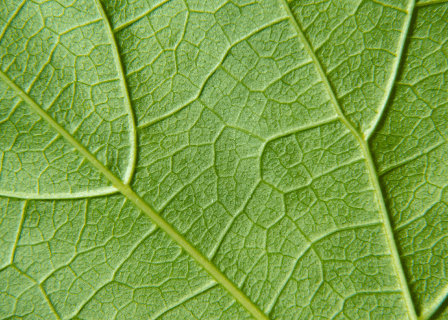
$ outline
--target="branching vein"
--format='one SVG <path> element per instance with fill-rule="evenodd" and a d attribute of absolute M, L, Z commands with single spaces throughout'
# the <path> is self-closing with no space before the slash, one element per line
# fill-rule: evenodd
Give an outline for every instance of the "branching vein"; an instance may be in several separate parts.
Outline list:
<path fill-rule="evenodd" d="M 356 138 L 363 152 L 369 172 L 377 197 L 384 224 L 396 270 L 399 279 L 403 294 L 408 310 L 409 315 L 412 320 L 416 320 L 417 318 L 416 312 L 412 300 L 410 292 L 398 252 L 390 220 L 382 193 L 378 178 L 378 174 L 374 164 L 373 159 L 366 141 L 346 117 L 341 108 L 331 85 L 324 71 L 320 62 L 317 57 L 308 40 L 298 24 L 286 1 L 287 0 L 282 0 L 285 9 L 288 13 L 298 35 L 304 44 L 306 49 L 312 58 L 319 73 L 326 87 L 331 100 L 340 119 L 343 122 Z"/>

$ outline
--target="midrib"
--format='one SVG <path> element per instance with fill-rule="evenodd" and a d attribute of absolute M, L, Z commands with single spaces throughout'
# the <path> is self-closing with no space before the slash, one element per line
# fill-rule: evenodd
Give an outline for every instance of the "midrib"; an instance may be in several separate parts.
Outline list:
<path fill-rule="evenodd" d="M 126 175 L 127 184 L 118 178 L 101 163 L 82 145 L 68 132 L 61 126 L 49 115 L 25 92 L 12 81 L 4 72 L 0 70 L 0 78 L 12 89 L 38 114 L 46 121 L 62 136 L 73 146 L 95 167 L 112 183 L 115 188 L 151 218 L 155 224 L 163 230 L 170 236 L 220 284 L 250 313 L 258 320 L 268 320 L 268 318 L 257 306 L 214 265 L 169 224 L 162 218 L 140 197 L 139 197 L 127 183 L 131 180 L 130 173 L 134 171 L 135 162 L 132 164 Z M 119 70 L 119 76 L 125 91 L 126 107 L 130 109 L 130 103 L 121 63 L 112 29 L 102 6 L 99 0 L 95 0 L 98 8 L 106 25 L 107 30 L 112 42 L 114 58 L 118 64 Z M 131 134 L 131 139 L 135 146 L 136 138 L 135 125 Z M 130 112 L 131 122 L 133 122 L 133 114 L 131 109 Z M 132 152 L 135 160 L 135 149 Z M 162 1 L 163 4 L 168 1 Z"/>
<path fill-rule="evenodd" d="M 379 182 L 377 173 L 370 150 L 366 141 L 345 116 L 336 97 L 335 93 L 325 73 L 321 64 L 312 48 L 310 43 L 297 22 L 286 0 L 281 0 L 299 37 L 302 41 L 306 49 L 315 63 L 316 68 L 324 83 L 336 112 L 339 118 L 353 134 L 358 141 L 361 147 L 377 197 L 389 245 L 392 255 L 402 291 L 411 320 L 416 320 L 418 319 L 404 272 L 399 255 L 398 250 L 389 217 L 387 209 Z M 414 1 L 411 1 L 409 13 L 413 11 Z M 408 13 L 406 24 L 412 17 Z M 402 58 L 400 53 L 397 59 Z M 400 65 L 398 60 L 397 65 Z"/>
<path fill-rule="evenodd" d="M 162 218 L 140 197 L 135 193 L 129 185 L 125 184 L 96 159 L 91 153 L 74 138 L 49 115 L 4 73 L 0 69 L 0 78 L 7 84 L 38 114 L 45 120 L 62 136 L 70 143 L 108 179 L 113 185 L 120 192 L 153 220 L 156 225 L 157 225 L 169 235 L 219 283 L 243 306 L 258 320 L 268 320 L 267 316 L 242 292 L 218 269 L 169 224 Z"/>
<path fill-rule="evenodd" d="M 83 146 L 62 127 L 4 73 L 0 69 L 0 78 L 12 88 L 31 108 L 45 120 L 62 136 L 70 143 L 94 166 L 128 199 L 144 212 L 163 230 L 170 236 L 204 268 L 220 284 L 258 320 L 268 320 L 267 316 L 237 287 L 218 269 L 169 224 L 154 211 L 145 201 L 136 194 L 130 186 L 119 179 L 102 164 Z M 286 1 L 281 0 L 298 34 L 311 57 L 326 87 L 339 118 L 355 136 L 361 146 L 377 196 L 389 243 L 404 297 L 412 320 L 418 320 L 399 256 L 386 207 L 378 179 L 378 175 L 367 143 L 344 115 L 330 83 L 308 40 L 305 36 L 294 17 Z M 109 35 L 112 39 L 115 52 L 114 57 L 120 68 L 120 80 L 125 81 L 121 64 L 112 30 L 99 0 L 95 0 L 108 28 Z M 430 3 L 437 3 L 446 1 L 434 1 Z M 163 0 L 162 4 L 168 2 Z M 130 115 L 132 116 L 132 109 Z"/>

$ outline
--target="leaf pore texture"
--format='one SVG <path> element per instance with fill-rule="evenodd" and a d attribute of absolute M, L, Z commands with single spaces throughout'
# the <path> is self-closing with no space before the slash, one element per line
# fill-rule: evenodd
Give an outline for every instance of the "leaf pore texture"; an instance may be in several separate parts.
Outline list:
<path fill-rule="evenodd" d="M 89 0 L 55 1 L 6 0 L 0 3 L 0 300 L 0 319 L 334 319 L 407 319 L 411 320 L 448 319 L 448 2 L 437 0 L 209 0 Z"/>

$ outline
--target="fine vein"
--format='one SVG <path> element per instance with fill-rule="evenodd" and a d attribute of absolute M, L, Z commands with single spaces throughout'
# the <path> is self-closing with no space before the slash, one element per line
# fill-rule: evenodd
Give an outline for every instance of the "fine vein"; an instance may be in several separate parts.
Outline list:
<path fill-rule="evenodd" d="M 164 0 L 162 1 L 154 6 L 154 7 L 132 19 L 119 26 L 118 26 L 114 29 L 113 30 L 114 33 L 118 32 L 132 24 L 140 20 L 144 17 L 146 16 L 157 9 L 158 8 L 162 6 L 166 3 L 170 1 L 171 0 Z M 95 0 L 97 1 L 99 0 Z"/>
<path fill-rule="evenodd" d="M 13 264 L 15 254 L 22 230 L 25 218 L 26 211 L 28 203 L 28 201 L 25 201 L 23 206 L 22 211 L 21 220 L 20 220 L 16 238 L 12 249 L 11 251 L 11 255 L 10 264 Z"/>
<path fill-rule="evenodd" d="M 248 33 L 235 42 L 229 44 L 228 48 L 225 51 L 220 59 L 220 60 L 206 77 L 200 89 L 196 95 L 190 99 L 180 107 L 173 110 L 163 115 L 148 122 L 138 126 L 138 129 L 143 129 L 153 125 L 164 120 L 178 112 L 182 110 L 193 102 L 199 99 L 203 92 L 206 84 L 209 80 L 222 65 L 222 63 L 228 55 L 233 48 L 240 43 L 248 39 L 252 36 L 270 27 L 288 19 L 288 17 L 281 17 L 271 21 Z M 243 130 L 240 127 L 239 130 Z M 210 108 L 208 109 L 213 112 Z"/>
<path fill-rule="evenodd" d="M 343 113 L 338 101 L 320 62 L 314 52 L 308 40 L 299 26 L 286 0 L 282 0 L 285 10 L 286 10 L 297 33 L 314 62 L 317 70 L 321 77 L 326 87 L 331 100 L 340 119 L 352 133 L 358 141 L 363 152 L 368 168 L 372 183 L 376 193 L 386 233 L 399 280 L 403 294 L 411 320 L 417 320 L 416 312 L 412 300 L 410 292 L 398 252 L 392 228 L 387 210 L 380 186 L 376 169 L 367 143 L 358 131 L 353 126 Z"/>
<path fill-rule="evenodd" d="M 209 290 L 217 286 L 217 283 L 209 282 L 211 283 L 206 284 L 204 287 L 197 291 L 192 293 L 191 295 L 186 297 L 173 305 L 170 306 L 161 312 L 157 314 L 153 315 L 152 320 L 156 320 L 158 319 L 172 310 L 186 302 L 191 300 Z"/>
<path fill-rule="evenodd" d="M 129 185 L 125 184 L 110 171 L 101 163 L 83 146 L 75 139 L 20 88 L 4 73 L 0 70 L 0 78 L 7 84 L 38 114 L 45 120 L 60 134 L 70 143 L 89 161 L 126 197 L 145 213 L 162 229 L 170 236 L 188 253 L 225 288 L 232 294 L 234 298 L 238 301 L 258 320 L 269 320 L 266 316 L 249 298 L 218 269 L 194 247 L 185 239 L 169 224 L 162 218 L 141 198 L 133 191 Z"/>
<path fill-rule="evenodd" d="M 431 152 L 435 150 L 446 143 L 442 142 L 442 143 L 438 143 L 426 150 L 414 156 L 408 158 L 403 161 L 396 164 L 390 166 L 378 172 L 379 176 L 382 176 L 398 168 L 403 167 L 411 162 L 420 158 L 426 156 Z"/>
<path fill-rule="evenodd" d="M 0 41 L 2 40 L 4 36 L 10 25 L 14 19 L 19 13 L 27 1 L 25 0 L 23 0 L 23 2 L 17 6 L 16 10 L 13 13 L 9 19 L 6 23 L 3 29 L 0 34 Z"/>

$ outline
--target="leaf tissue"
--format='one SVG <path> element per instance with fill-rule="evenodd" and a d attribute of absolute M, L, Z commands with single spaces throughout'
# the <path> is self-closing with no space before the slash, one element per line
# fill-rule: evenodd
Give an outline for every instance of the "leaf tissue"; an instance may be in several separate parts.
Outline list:
<path fill-rule="evenodd" d="M 0 319 L 320 319 L 407 319 L 411 320 L 448 319 L 448 0 L 1 0 L 0 5 Z"/>

